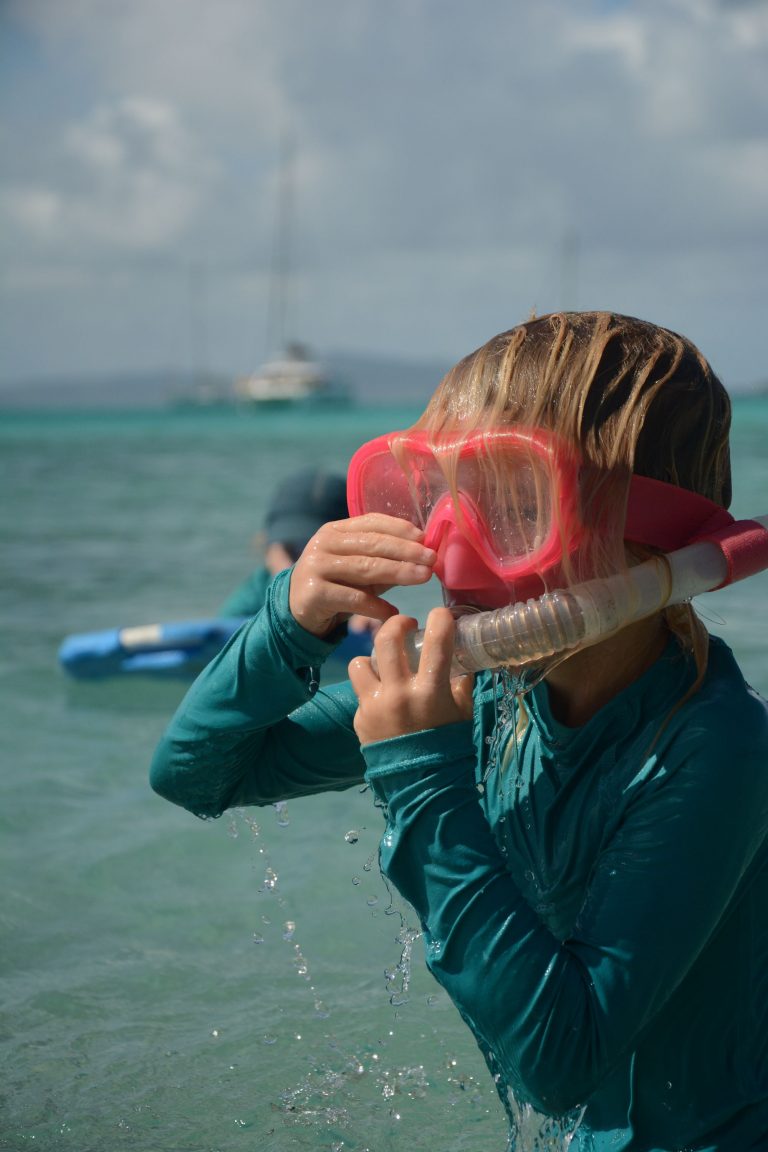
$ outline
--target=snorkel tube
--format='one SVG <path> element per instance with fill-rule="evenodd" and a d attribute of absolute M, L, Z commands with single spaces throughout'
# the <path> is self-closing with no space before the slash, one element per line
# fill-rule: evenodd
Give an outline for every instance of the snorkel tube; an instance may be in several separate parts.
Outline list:
<path fill-rule="evenodd" d="M 619 575 L 593 580 L 490 611 L 461 616 L 457 619 L 452 674 L 458 675 L 507 666 L 523 669 L 593 644 L 662 609 L 735 582 L 768 568 L 768 515 L 749 520 L 737 521 L 680 549 L 638 564 Z M 417 630 L 406 636 L 406 651 L 413 671 L 417 668 L 425 631 Z"/>

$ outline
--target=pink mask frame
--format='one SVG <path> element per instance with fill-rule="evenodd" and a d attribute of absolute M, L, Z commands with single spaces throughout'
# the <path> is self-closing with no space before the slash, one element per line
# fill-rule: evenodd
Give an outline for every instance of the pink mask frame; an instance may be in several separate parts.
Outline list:
<path fill-rule="evenodd" d="M 361 446 L 353 455 L 348 472 L 348 505 L 352 517 L 372 511 L 388 511 L 372 497 L 371 477 L 385 470 L 389 484 L 402 476 L 403 494 L 399 507 L 405 517 L 424 529 L 424 543 L 439 552 L 435 572 L 454 600 L 462 600 L 461 591 L 471 591 L 484 606 L 494 606 L 541 592 L 555 585 L 564 555 L 575 553 L 596 526 L 583 524 L 579 511 L 579 485 L 582 463 L 573 446 L 551 431 L 519 426 L 474 432 L 466 436 L 430 437 L 425 431 L 396 431 L 378 437 Z M 549 531 L 530 553 L 513 556 L 500 556 L 485 511 L 459 487 L 458 504 L 448 490 L 438 499 L 426 517 L 417 509 L 402 461 L 420 457 L 439 465 L 441 455 L 455 462 L 503 453 L 522 455 L 544 469 L 550 478 L 550 502 Z M 624 540 L 668 552 L 730 526 L 734 518 L 723 508 L 704 497 L 665 482 L 635 475 L 630 480 Z"/>

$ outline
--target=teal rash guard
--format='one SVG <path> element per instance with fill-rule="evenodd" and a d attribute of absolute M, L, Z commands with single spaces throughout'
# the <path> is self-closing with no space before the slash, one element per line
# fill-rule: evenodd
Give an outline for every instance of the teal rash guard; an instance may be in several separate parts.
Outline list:
<path fill-rule="evenodd" d="M 524 697 L 529 723 L 517 738 L 501 679 L 485 673 L 476 677 L 474 720 L 360 747 L 352 724 L 357 701 L 348 682 L 317 691 L 317 670 L 334 647 L 302 630 L 288 612 L 289 572 L 272 582 L 263 611 L 240 630 L 191 688 L 156 751 L 150 777 L 157 792 L 203 817 L 217 816 L 228 808 L 347 788 L 366 779 L 384 807 L 386 825 L 380 849 L 381 867 L 420 916 L 428 965 L 472 1030 L 491 1069 L 514 1131 L 522 1116 L 564 1117 L 562 1131 L 572 1133 L 571 1152 L 764 1152 L 768 1147 L 768 712 L 765 702 L 746 685 L 727 646 L 711 638 L 708 672 L 700 689 L 676 709 L 696 674 L 674 639 L 656 664 L 580 728 L 566 728 L 552 716 L 544 683 Z"/>

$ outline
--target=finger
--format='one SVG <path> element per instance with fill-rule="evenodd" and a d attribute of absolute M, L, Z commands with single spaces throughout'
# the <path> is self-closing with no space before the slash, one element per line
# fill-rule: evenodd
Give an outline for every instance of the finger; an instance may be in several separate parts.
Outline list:
<path fill-rule="evenodd" d="M 436 683 L 447 683 L 451 676 L 451 662 L 454 648 L 455 622 L 449 609 L 440 607 L 432 610 L 427 619 L 419 664 L 419 678 L 428 679 Z"/>
<path fill-rule="evenodd" d="M 417 628 L 417 621 L 410 617 L 396 615 L 383 623 L 377 634 L 374 644 L 379 679 L 383 681 L 391 679 L 413 676 L 405 649 L 405 637 Z"/>
<path fill-rule="evenodd" d="M 451 689 L 455 703 L 465 718 L 470 719 L 473 712 L 474 677 L 471 673 L 466 675 L 454 676 L 451 680 Z"/>
<path fill-rule="evenodd" d="M 416 532 L 417 536 L 407 535 L 364 527 L 355 521 L 340 521 L 324 525 L 313 537 L 309 547 L 316 551 L 323 551 L 344 556 L 359 554 L 406 561 L 419 564 L 433 565 L 437 555 L 434 549 L 428 547 L 420 540 L 422 533 L 407 522 L 388 518 L 393 525 L 401 525 Z"/>
<path fill-rule="evenodd" d="M 373 669 L 370 658 L 366 657 L 355 657 L 348 666 L 348 674 L 350 682 L 358 698 L 372 694 L 381 688 L 381 683 L 376 673 Z"/>
<path fill-rule="evenodd" d="M 395 586 L 408 586 L 427 583 L 434 573 L 431 565 L 369 556 L 349 555 L 351 556 L 327 556 L 317 562 L 314 570 L 329 582 L 374 588 L 382 590 Z"/>
<path fill-rule="evenodd" d="M 301 574 L 302 579 L 312 581 L 319 580 L 332 585 L 378 588 L 382 591 L 395 585 L 405 586 L 427 583 L 434 573 L 430 563 L 415 563 L 409 560 L 392 559 L 373 555 L 341 554 L 318 548 L 304 554 L 297 564 L 296 571 Z"/>
<path fill-rule="evenodd" d="M 377 532 L 387 535 L 399 536 L 404 539 L 420 540 L 423 536 L 423 530 L 411 520 L 393 516 L 383 513 L 366 513 L 359 516 L 351 517 L 346 520 L 332 521 L 332 524 L 340 526 L 346 525 L 351 527 L 355 530 Z"/>
<path fill-rule="evenodd" d="M 346 585 L 329 585 L 326 592 L 325 600 L 333 610 L 332 614 L 346 617 L 357 615 L 381 622 L 399 614 L 399 610 L 388 601 L 372 592 Z"/>

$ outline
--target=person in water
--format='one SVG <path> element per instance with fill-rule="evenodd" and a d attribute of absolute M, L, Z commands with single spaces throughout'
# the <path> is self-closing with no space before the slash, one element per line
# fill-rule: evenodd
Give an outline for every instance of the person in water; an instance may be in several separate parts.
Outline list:
<path fill-rule="evenodd" d="M 415 428 L 363 446 L 349 469 L 350 518 L 322 526 L 291 570 L 274 579 L 263 608 L 192 686 L 156 751 L 150 779 L 158 793 L 200 815 L 368 782 L 385 812 L 380 867 L 420 916 L 428 966 L 472 1030 L 494 1078 L 514 1135 L 521 1115 L 556 1118 L 572 1152 L 757 1152 L 768 1148 L 768 708 L 745 682 L 727 645 L 707 632 L 689 603 L 666 609 L 525 675 L 514 668 L 459 677 L 450 675 L 455 619 L 447 606 L 430 612 L 417 672 L 410 670 L 404 643 L 415 622 L 399 615 L 383 596 L 389 586 L 422 584 L 436 572 L 452 607 L 492 608 L 612 573 L 684 544 L 730 521 L 729 403 L 726 391 L 698 350 L 688 340 L 652 324 L 608 313 L 570 313 L 536 318 L 493 339 L 450 370 Z M 317 690 L 317 670 L 352 612 L 381 620 L 375 660 L 352 661 L 349 682 Z"/>
<path fill-rule="evenodd" d="M 279 484 L 273 493 L 265 516 L 263 533 L 258 538 L 259 549 L 263 549 L 263 561 L 230 595 L 218 610 L 219 617 L 254 616 L 263 607 L 268 586 L 277 574 L 294 564 L 318 529 L 327 522 L 348 518 L 346 482 L 343 476 L 315 467 L 307 467 L 296 472 Z"/>

